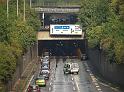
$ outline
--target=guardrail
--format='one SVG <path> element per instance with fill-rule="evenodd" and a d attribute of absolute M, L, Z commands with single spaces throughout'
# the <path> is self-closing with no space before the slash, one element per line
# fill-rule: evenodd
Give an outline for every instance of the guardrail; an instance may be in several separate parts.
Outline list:
<path fill-rule="evenodd" d="M 50 13 L 64 13 L 73 12 L 71 13 L 75 12 L 79 12 L 80 9 L 78 8 L 63 8 L 65 9 L 61 8 L 43 8 L 37 7 L 39 8 L 35 8 L 35 11 L 39 12 Z"/>

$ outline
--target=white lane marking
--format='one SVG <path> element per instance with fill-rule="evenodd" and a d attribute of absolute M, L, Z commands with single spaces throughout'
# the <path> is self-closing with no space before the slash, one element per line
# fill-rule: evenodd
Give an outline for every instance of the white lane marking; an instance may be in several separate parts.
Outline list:
<path fill-rule="evenodd" d="M 91 74 L 90 72 L 90 76 L 93 76 L 92 72 Z"/>
<path fill-rule="evenodd" d="M 73 86 L 74 84 L 74 82 L 72 81 Z"/>
<path fill-rule="evenodd" d="M 101 89 L 99 88 L 96 90 L 101 91 Z"/>
<path fill-rule="evenodd" d="M 74 76 L 74 80 L 76 85 L 77 91 L 78 92 L 80 92 L 80 89 L 78 83 L 80 80 L 79 81 L 79 76 Z"/>
<path fill-rule="evenodd" d="M 97 82 L 93 84 L 95 84 L 97 87 L 98 83 Z"/>
<path fill-rule="evenodd" d="M 74 80 L 73 77 L 72 80 Z"/>
<path fill-rule="evenodd" d="M 49 87 L 49 91 L 51 91 L 51 87 Z"/>
<path fill-rule="evenodd" d="M 52 81 L 52 78 L 51 79 Z"/>
<path fill-rule="evenodd" d="M 73 90 L 76 90 L 75 86 L 74 88 L 73 86 Z"/>
<path fill-rule="evenodd" d="M 71 76 L 72 78 L 72 73 Z"/>
<path fill-rule="evenodd" d="M 89 72 L 91 70 L 88 69 L 85 71 Z"/>
<path fill-rule="evenodd" d="M 50 81 L 50 86 L 52 84 Z"/>
<path fill-rule="evenodd" d="M 89 72 L 90 78 L 91 76 L 92 81 L 95 85 L 98 91 L 101 92 L 102 92 L 102 90 L 99 85 L 96 78 L 93 74 L 91 70 L 90 72 L 90 69 L 87 63 L 85 61 L 84 65 L 86 66 L 86 71 Z"/>
<path fill-rule="evenodd" d="M 98 88 L 101 86 L 96 86 Z"/>

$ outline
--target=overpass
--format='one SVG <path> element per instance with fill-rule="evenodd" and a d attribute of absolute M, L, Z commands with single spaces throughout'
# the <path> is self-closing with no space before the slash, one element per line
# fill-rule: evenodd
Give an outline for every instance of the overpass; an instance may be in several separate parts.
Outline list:
<path fill-rule="evenodd" d="M 79 11 L 81 7 L 78 5 L 71 5 L 67 6 L 59 5 L 57 6 L 40 6 L 34 7 L 35 11 L 40 13 L 44 13 L 42 12 L 47 13 L 75 13 L 79 12 Z"/>
<path fill-rule="evenodd" d="M 81 36 L 67 35 L 50 35 L 50 32 L 48 31 L 41 31 L 37 33 L 38 51 L 38 56 L 40 56 L 43 54 L 40 52 L 43 52 L 44 48 L 47 49 L 51 50 L 53 53 L 53 55 L 63 55 L 63 53 L 65 53 L 69 55 L 71 52 L 74 56 L 74 53 L 79 47 L 82 53 L 86 53 L 87 51 L 87 39 L 85 37 L 85 33 L 83 32 Z"/>
<path fill-rule="evenodd" d="M 85 32 L 82 32 L 82 35 L 50 35 L 50 30 L 41 30 L 37 32 L 38 52 L 38 56 L 42 55 L 43 50 L 45 49 L 52 50 L 52 52 L 56 55 L 60 54 L 59 53 L 59 52 L 63 52 L 61 54 L 65 53 L 65 52 L 69 55 L 70 53 L 74 53 L 79 47 L 82 53 L 86 53 L 87 41 L 87 39 L 85 37 Z M 67 14 L 76 14 L 80 11 L 80 8 L 82 8 L 78 5 L 67 6 L 61 5 L 58 5 L 54 6 L 40 6 L 34 7 L 35 11 L 40 14 L 41 17 L 39 18 L 42 19 L 43 17 L 44 23 L 43 21 L 44 27 L 49 26 L 50 23 L 51 24 L 55 24 L 57 23 L 53 21 L 58 20 L 56 21 L 64 19 L 67 21 L 64 23 L 68 24 L 72 24 L 68 21 L 75 21 L 74 18 L 75 17 L 71 15 L 71 16 L 69 19 L 68 15 L 69 17 L 70 15 Z M 49 23 L 48 25 L 46 25 L 46 22 L 50 22 Z M 56 24 L 60 24 L 62 23 L 58 23 Z"/>

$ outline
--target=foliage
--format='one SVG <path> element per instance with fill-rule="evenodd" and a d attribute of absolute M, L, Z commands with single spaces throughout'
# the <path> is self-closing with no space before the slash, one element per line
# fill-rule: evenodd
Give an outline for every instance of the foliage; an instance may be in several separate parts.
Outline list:
<path fill-rule="evenodd" d="M 14 55 L 13 56 L 13 51 L 11 47 L 11 46 L 3 44 L 5 43 L 0 43 L 0 80 L 3 80 L 1 81 L 6 82 L 10 79 L 11 79 L 13 73 L 14 73 L 16 65 L 16 59 Z"/>
<path fill-rule="evenodd" d="M 111 2 L 108 0 L 83 0 L 82 2 L 82 6 L 81 10 L 79 14 L 80 19 L 81 17 L 81 22 L 83 26 L 84 27 L 85 27 L 88 38 L 89 44 L 91 47 L 95 47 L 97 46 L 101 48 L 106 52 L 107 60 L 111 62 L 115 62 L 119 64 L 122 63 L 124 63 L 124 57 L 123 59 L 124 53 L 123 51 L 124 47 L 124 25 L 124 20 L 123 22 L 124 16 L 124 1 L 122 0 L 111 0 Z"/>
<path fill-rule="evenodd" d="M 11 79 L 14 72 L 15 72 L 17 60 L 19 56 L 21 56 L 26 51 L 27 47 L 29 47 L 36 42 L 36 32 L 40 26 L 40 22 L 36 16 L 37 16 L 34 11 L 33 13 L 31 9 L 30 11 L 28 4 L 26 4 L 26 21 L 23 21 L 23 1 L 21 0 L 19 0 L 19 14 L 17 17 L 16 12 L 16 0 L 10 0 L 9 3 L 9 16 L 7 20 L 6 9 L 6 3 L 0 3 L 0 37 L 0 81 L 4 83 Z"/>

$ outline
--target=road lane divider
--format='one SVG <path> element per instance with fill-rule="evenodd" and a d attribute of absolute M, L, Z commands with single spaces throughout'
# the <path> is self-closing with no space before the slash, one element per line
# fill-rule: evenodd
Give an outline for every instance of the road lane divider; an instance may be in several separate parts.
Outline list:
<path fill-rule="evenodd" d="M 49 87 L 49 91 L 51 91 L 51 87 Z"/>
<path fill-rule="evenodd" d="M 76 89 L 73 85 L 73 89 L 75 92 Z"/>
<path fill-rule="evenodd" d="M 77 92 L 81 92 L 78 84 L 80 83 L 78 83 L 79 81 L 79 76 L 74 76 L 74 80 L 77 90 Z"/>
<path fill-rule="evenodd" d="M 72 82 L 74 80 L 72 77 Z"/>
<path fill-rule="evenodd" d="M 72 85 L 74 85 L 74 82 L 72 80 Z"/>

